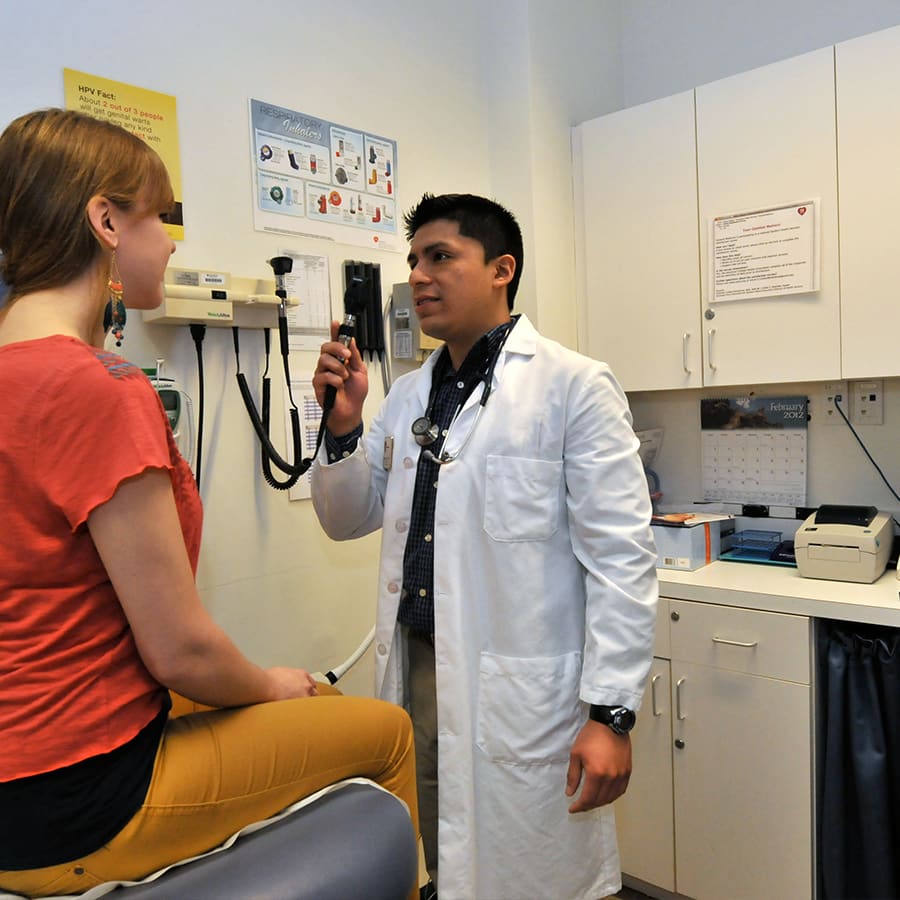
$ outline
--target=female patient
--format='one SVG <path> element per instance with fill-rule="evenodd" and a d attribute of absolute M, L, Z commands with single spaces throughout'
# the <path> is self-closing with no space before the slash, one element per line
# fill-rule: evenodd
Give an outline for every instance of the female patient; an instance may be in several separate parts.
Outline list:
<path fill-rule="evenodd" d="M 36 896 L 81 892 L 107 880 L 132 880 L 221 843 L 228 835 L 344 777 L 365 775 L 405 800 L 417 830 L 414 762 L 409 721 L 400 708 L 372 699 L 320 695 L 307 671 L 284 667 L 262 669 L 246 659 L 203 609 L 194 582 L 201 528 L 200 500 L 189 468 L 179 454 L 157 393 L 140 370 L 102 347 L 104 310 L 110 297 L 138 310 L 160 305 L 165 267 L 174 247 L 163 226 L 174 199 L 165 168 L 153 149 L 117 126 L 61 109 L 22 115 L 0 137 L 0 277 L 9 288 L 0 316 L 0 516 L 4 533 L 0 548 L 0 889 Z M 200 704 L 224 708 L 172 718 L 170 690 Z"/>

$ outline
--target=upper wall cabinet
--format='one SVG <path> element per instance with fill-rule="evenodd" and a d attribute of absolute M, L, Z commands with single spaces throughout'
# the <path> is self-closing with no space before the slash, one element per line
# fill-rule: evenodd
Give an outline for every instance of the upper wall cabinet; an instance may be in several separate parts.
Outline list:
<path fill-rule="evenodd" d="M 835 45 L 841 233 L 842 361 L 844 379 L 900 375 L 900 320 L 896 263 L 900 248 L 900 229 L 897 224 L 900 207 L 900 53 L 900 28 L 893 28 Z"/>
<path fill-rule="evenodd" d="M 840 322 L 836 146 L 834 100 L 834 50 L 826 48 L 696 88 L 698 195 L 699 199 L 701 296 L 705 385 L 732 385 L 830 379 L 840 375 Z M 819 236 L 816 252 L 819 271 L 818 291 L 712 303 L 709 227 L 715 217 L 773 209 L 814 200 Z"/>
<path fill-rule="evenodd" d="M 579 269 L 584 292 L 587 354 L 609 363 L 625 390 L 647 390 L 701 386 L 702 376 L 697 229 L 697 190 L 693 92 L 686 92 L 590 120 L 573 130 L 576 179 L 581 182 L 579 216 L 583 241 Z"/>

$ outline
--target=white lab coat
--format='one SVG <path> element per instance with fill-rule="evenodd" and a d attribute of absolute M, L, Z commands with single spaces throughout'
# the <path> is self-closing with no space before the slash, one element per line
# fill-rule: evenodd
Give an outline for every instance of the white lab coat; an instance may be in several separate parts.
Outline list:
<path fill-rule="evenodd" d="M 459 458 L 440 469 L 434 532 L 435 643 L 439 734 L 439 892 L 442 900 L 559 900 L 606 897 L 620 886 L 613 814 L 609 807 L 571 816 L 564 790 L 570 749 L 592 703 L 639 706 L 651 659 L 657 589 L 649 500 L 626 399 L 607 367 L 543 338 L 523 315 L 505 344 L 494 373 L 493 393 Z M 404 652 L 396 620 L 402 582 L 402 565 L 419 451 L 409 428 L 427 407 L 435 354 L 419 370 L 397 380 L 361 445 L 348 458 L 313 468 L 313 503 L 326 532 L 336 540 L 351 539 L 383 527 L 375 646 L 377 695 L 404 703 Z M 480 385 L 469 399 L 446 443 L 451 452 L 469 435 L 481 395 Z"/>

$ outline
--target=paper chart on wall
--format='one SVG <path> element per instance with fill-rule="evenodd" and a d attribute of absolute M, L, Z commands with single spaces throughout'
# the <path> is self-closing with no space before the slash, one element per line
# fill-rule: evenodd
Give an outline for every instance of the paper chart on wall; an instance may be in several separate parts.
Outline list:
<path fill-rule="evenodd" d="M 326 256 L 302 254 L 286 250 L 282 253 L 293 260 L 291 273 L 285 275 L 285 288 L 290 299 L 298 301 L 296 305 L 287 307 L 288 337 L 290 351 L 307 351 L 318 352 L 322 343 L 329 339 L 332 316 L 328 261 Z"/>
<path fill-rule="evenodd" d="M 709 501 L 796 506 L 806 506 L 807 439 L 808 401 L 806 397 L 788 396 L 784 397 L 749 397 L 701 399 L 702 499 Z"/>
<path fill-rule="evenodd" d="M 303 459 L 312 457 L 314 453 L 322 414 L 322 410 L 316 399 L 311 378 L 291 378 L 290 395 L 298 409 L 301 432 L 301 455 Z M 290 500 L 311 499 L 311 470 L 300 477 L 295 485 L 287 491 Z M 292 424 L 290 417 L 290 399 L 285 388 L 285 419 L 287 446 L 293 446 Z M 283 474 L 275 470 L 280 480 Z"/>

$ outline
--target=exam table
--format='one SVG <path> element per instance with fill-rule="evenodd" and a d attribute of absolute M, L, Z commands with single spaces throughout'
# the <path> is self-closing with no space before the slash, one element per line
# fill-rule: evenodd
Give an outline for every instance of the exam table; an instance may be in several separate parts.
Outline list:
<path fill-rule="evenodd" d="M 78 896 L 80 900 L 92 900 L 103 895 L 110 900 L 306 900 L 346 900 L 357 896 L 372 900 L 401 900 L 408 896 L 417 878 L 417 844 L 408 810 L 401 801 L 372 782 L 357 778 L 331 786 L 292 806 L 285 813 L 244 829 L 218 849 L 148 877 L 145 881 L 100 885 Z M 0 892 L 0 900 L 19 896 Z"/>

